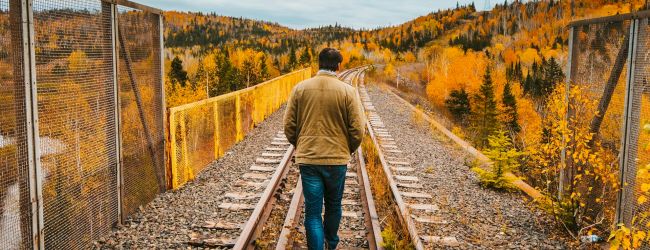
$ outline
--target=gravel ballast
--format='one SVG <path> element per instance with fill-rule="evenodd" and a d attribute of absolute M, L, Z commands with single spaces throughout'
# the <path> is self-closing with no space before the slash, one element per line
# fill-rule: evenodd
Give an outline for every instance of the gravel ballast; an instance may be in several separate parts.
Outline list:
<path fill-rule="evenodd" d="M 115 230 L 112 234 L 97 242 L 97 247 L 104 248 L 114 248 L 141 249 L 145 248 L 170 249 L 188 248 L 190 239 L 199 235 L 206 237 L 219 237 L 218 233 L 201 227 L 208 221 L 220 221 L 232 216 L 247 216 L 245 212 L 240 213 L 217 208 L 225 200 L 224 193 L 237 188 L 235 186 L 244 173 L 250 172 L 249 168 L 257 158 L 272 141 L 275 135 L 282 130 L 282 118 L 285 108 L 281 108 L 260 124 L 247 135 L 245 139 L 234 146 L 221 158 L 211 164 L 198 174 L 197 178 L 179 189 L 161 194 L 138 212 L 130 216 L 121 227 Z"/>
<path fill-rule="evenodd" d="M 427 193 L 432 195 L 431 203 L 439 208 L 438 216 L 446 222 L 419 229 L 421 235 L 428 235 L 444 237 L 455 237 L 460 244 L 457 248 L 468 249 L 563 249 L 568 248 L 556 225 L 548 215 L 534 206 L 527 197 L 519 193 L 508 193 L 481 188 L 477 175 L 468 167 L 473 159 L 440 133 L 431 129 L 429 125 L 414 116 L 409 108 L 386 90 L 369 84 L 367 88 L 370 98 L 387 129 L 393 137 L 399 149 L 403 150 L 403 156 L 416 171 L 412 174 L 419 178 Z"/>

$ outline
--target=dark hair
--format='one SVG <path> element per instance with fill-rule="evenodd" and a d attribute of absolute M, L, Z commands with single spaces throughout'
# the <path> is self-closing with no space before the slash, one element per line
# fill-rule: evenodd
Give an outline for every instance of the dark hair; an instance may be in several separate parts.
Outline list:
<path fill-rule="evenodd" d="M 341 54 L 338 50 L 331 48 L 325 48 L 320 52 L 319 57 L 319 69 L 334 71 L 337 71 L 339 68 L 339 64 L 341 63 L 343 59 Z"/>

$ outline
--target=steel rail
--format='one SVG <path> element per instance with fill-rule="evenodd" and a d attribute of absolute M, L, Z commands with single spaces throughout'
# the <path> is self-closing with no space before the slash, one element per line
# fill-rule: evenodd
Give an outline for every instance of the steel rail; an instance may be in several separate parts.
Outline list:
<path fill-rule="evenodd" d="M 381 235 L 381 230 L 378 213 L 377 213 L 369 179 L 361 147 L 360 146 L 357 150 L 358 163 L 357 168 L 358 182 L 361 187 L 360 190 L 361 199 L 366 213 L 364 214 L 366 227 L 368 229 L 367 236 L 370 249 L 383 249 L 383 238 Z"/>
<path fill-rule="evenodd" d="M 285 153 L 279 165 L 281 167 L 275 171 L 268 185 L 262 194 L 262 196 L 251 214 L 233 248 L 234 250 L 250 249 L 254 249 L 253 242 L 261 232 L 264 224 L 271 211 L 275 201 L 275 194 L 280 185 L 281 181 L 287 173 L 292 163 L 292 157 L 295 150 L 292 144 Z"/>
<path fill-rule="evenodd" d="M 415 249 L 420 250 L 425 249 L 421 239 L 415 222 L 412 220 L 410 211 L 403 198 L 398 188 L 389 166 L 388 162 L 382 151 L 381 147 L 376 136 L 375 135 L 371 123 L 367 119 L 366 124 L 368 132 L 377 151 L 377 155 L 379 159 L 388 182 L 394 200 L 397 205 L 397 211 L 399 216 L 399 220 L 407 229 L 412 242 L 413 242 Z"/>
<path fill-rule="evenodd" d="M 379 220 L 379 217 L 376 211 L 374 201 L 370 187 L 369 178 L 367 174 L 365 163 L 362 156 L 362 150 L 360 147 L 356 153 L 357 160 L 356 171 L 361 193 L 360 196 L 364 213 L 369 249 L 380 249 L 383 242 Z M 295 228 L 300 222 L 300 218 L 304 201 L 303 189 L 300 177 L 295 187 L 293 196 L 275 249 L 278 250 L 293 249 L 293 243 L 291 235 Z"/>

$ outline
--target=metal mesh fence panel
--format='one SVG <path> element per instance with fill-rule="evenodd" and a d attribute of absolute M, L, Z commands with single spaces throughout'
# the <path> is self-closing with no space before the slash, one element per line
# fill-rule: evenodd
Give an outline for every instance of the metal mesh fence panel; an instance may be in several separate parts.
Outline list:
<path fill-rule="evenodd" d="M 169 115 L 170 140 L 171 176 L 172 188 L 178 188 L 190 180 L 210 163 L 221 156 L 236 143 L 242 140 L 247 133 L 257 124 L 261 122 L 278 109 L 288 98 L 293 87 L 299 82 L 311 77 L 311 69 L 304 69 L 271 80 L 249 88 L 197 102 L 176 107 L 170 108 Z"/>
<path fill-rule="evenodd" d="M 630 84 L 628 107 L 629 111 L 627 131 L 624 177 L 623 181 L 626 185 L 623 191 L 620 220 L 630 227 L 634 227 L 640 230 L 648 231 L 650 223 L 650 110 L 650 86 L 647 82 L 650 78 L 650 27 L 647 18 L 637 21 L 634 43 L 633 57 L 634 61 L 632 76 Z M 647 244 L 642 248 L 650 249 Z"/>
<path fill-rule="evenodd" d="M 140 206 L 149 202 L 159 193 L 165 190 L 164 136 L 160 55 L 160 31 L 159 16 L 151 13 L 122 6 L 118 6 L 117 12 L 118 32 L 117 42 L 119 63 L 118 68 L 118 81 L 120 92 L 120 118 L 123 186 L 122 203 L 124 216 L 131 214 Z"/>
<path fill-rule="evenodd" d="M 44 219 L 44 244 L 47 249 L 76 249 L 89 247 L 91 241 L 107 234 L 118 220 L 116 129 L 115 114 L 115 99 L 113 69 L 111 5 L 98 0 L 34 0 L 33 5 L 39 123 L 39 129 Z"/>
<path fill-rule="evenodd" d="M 3 113 L 0 117 L 0 247 L 7 249 L 30 249 L 32 244 L 31 235 L 32 231 L 29 178 L 28 147 L 26 97 L 27 95 L 24 82 L 23 51 L 20 1 L 10 0 L 0 0 L 0 109 Z"/>
<path fill-rule="evenodd" d="M 570 100 L 569 125 L 577 130 L 594 134 L 593 144 L 589 146 L 593 152 L 602 147 L 601 158 L 607 168 L 592 170 L 599 171 L 598 175 L 618 175 L 619 163 L 619 154 L 621 150 L 622 129 L 624 125 L 625 107 L 626 81 L 630 21 L 597 23 L 574 27 L 573 51 L 571 65 L 571 88 L 582 93 L 575 99 Z M 602 179 L 585 173 L 584 160 L 580 159 L 579 152 L 584 151 L 584 146 L 570 141 L 567 150 L 567 165 L 569 180 L 574 180 L 578 175 L 586 177 L 568 185 L 572 196 L 576 194 L 586 194 L 584 198 L 583 211 L 591 224 L 601 221 L 602 229 L 606 231 L 610 225 L 615 224 L 617 191 L 612 185 L 618 178 L 613 178 Z"/>

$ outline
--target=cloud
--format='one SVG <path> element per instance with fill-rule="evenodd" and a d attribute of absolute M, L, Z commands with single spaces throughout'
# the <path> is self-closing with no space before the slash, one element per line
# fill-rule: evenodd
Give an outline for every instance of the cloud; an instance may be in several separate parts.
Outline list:
<path fill-rule="evenodd" d="M 166 10 L 197 11 L 209 13 L 214 12 L 221 15 L 250 18 L 275 22 L 294 28 L 304 28 L 328 25 L 338 23 L 344 26 L 356 28 L 374 28 L 400 24 L 414 18 L 437 10 L 455 7 L 457 1 L 443 0 L 333 0 L 326 1 L 307 0 L 136 0 L 141 3 Z M 468 4 L 473 0 L 459 0 L 460 4 Z M 478 8 L 483 4 L 477 4 Z"/>

